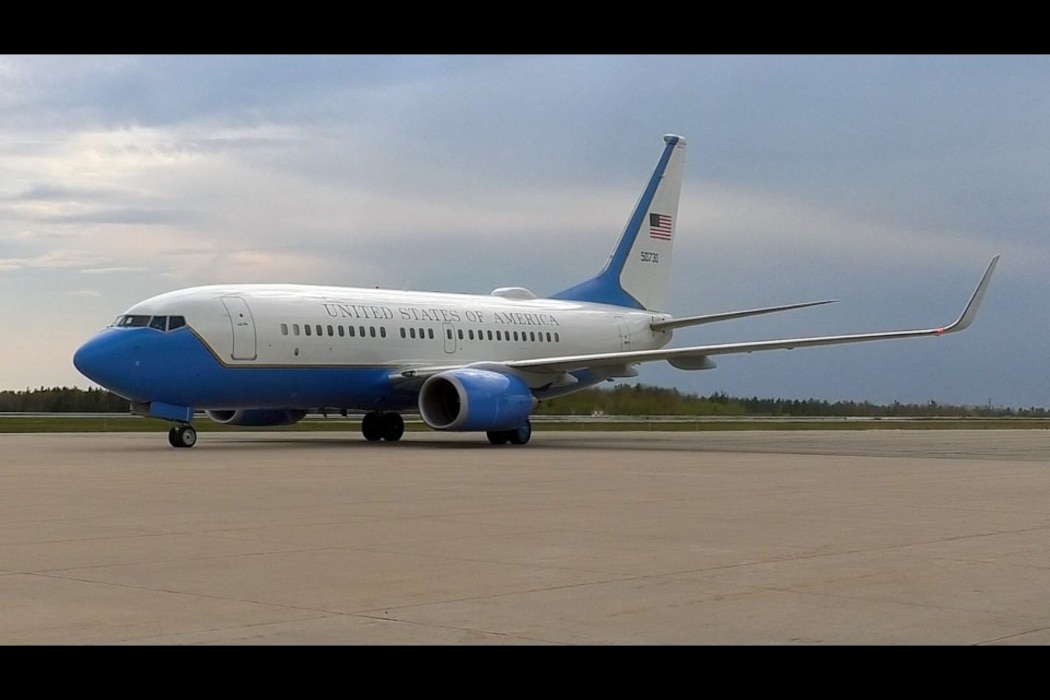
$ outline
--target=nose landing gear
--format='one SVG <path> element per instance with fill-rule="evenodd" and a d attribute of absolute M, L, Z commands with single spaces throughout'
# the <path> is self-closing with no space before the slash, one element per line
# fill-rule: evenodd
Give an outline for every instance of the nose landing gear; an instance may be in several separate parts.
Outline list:
<path fill-rule="evenodd" d="M 197 438 L 197 432 L 193 426 L 187 423 L 182 423 L 171 428 L 168 433 L 168 439 L 171 446 L 179 448 L 185 448 L 192 447 L 196 444 Z"/>

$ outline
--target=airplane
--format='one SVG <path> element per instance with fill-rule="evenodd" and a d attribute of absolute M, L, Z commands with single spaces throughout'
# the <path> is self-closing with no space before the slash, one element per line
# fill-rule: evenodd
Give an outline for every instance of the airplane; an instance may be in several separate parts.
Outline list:
<path fill-rule="evenodd" d="M 85 377 L 129 401 L 132 412 L 170 422 L 169 444 L 180 449 L 196 445 L 195 413 L 224 425 L 253 427 L 295 424 L 311 412 L 362 412 L 361 432 L 366 441 L 399 441 L 404 433 L 403 412 L 416 412 L 429 428 L 440 431 L 485 432 L 491 444 L 528 444 L 532 433 L 530 417 L 538 403 L 615 379 L 636 376 L 638 364 L 662 360 L 683 371 L 715 368 L 713 357 L 719 355 L 950 334 L 966 329 L 972 324 L 1000 256 L 994 256 L 960 316 L 949 325 L 927 328 L 675 347 L 669 347 L 674 329 L 831 303 L 837 300 L 813 301 L 678 318 L 669 313 L 667 295 L 686 150 L 686 138 L 668 133 L 659 160 L 605 264 L 595 276 L 544 298 L 522 287 L 500 287 L 485 295 L 293 284 L 214 284 L 166 292 L 135 304 L 75 351 L 73 364 Z"/>

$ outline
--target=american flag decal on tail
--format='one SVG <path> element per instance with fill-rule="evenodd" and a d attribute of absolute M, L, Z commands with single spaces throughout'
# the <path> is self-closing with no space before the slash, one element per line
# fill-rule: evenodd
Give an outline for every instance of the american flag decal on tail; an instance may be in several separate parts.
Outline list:
<path fill-rule="evenodd" d="M 670 241 L 672 232 L 671 221 L 671 217 L 663 214 L 650 213 L 649 218 L 650 226 L 650 230 L 649 234 L 651 238 L 666 241 Z"/>

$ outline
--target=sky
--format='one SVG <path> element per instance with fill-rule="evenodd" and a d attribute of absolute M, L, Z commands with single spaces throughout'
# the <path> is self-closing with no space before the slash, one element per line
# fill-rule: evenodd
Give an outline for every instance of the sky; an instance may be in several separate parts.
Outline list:
<path fill-rule="evenodd" d="M 679 371 L 662 362 L 643 364 L 635 382 L 701 395 L 992 406 L 1050 408 L 1049 331 L 1045 313 L 1050 284 L 1050 55 L 443 55 L 0 55 L 0 390 L 95 386 L 71 365 L 75 348 L 137 301 L 179 287 L 224 282 L 288 282 L 487 293 L 500 286 L 522 286 L 546 296 L 590 277 L 604 264 L 663 149 L 663 134 L 681 134 L 689 144 L 677 223 L 670 312 L 682 316 L 828 298 L 836 304 L 679 330 L 672 345 L 934 327 L 956 319 L 993 255 L 1002 256 L 975 324 L 950 336 L 719 357 L 714 371 Z"/>

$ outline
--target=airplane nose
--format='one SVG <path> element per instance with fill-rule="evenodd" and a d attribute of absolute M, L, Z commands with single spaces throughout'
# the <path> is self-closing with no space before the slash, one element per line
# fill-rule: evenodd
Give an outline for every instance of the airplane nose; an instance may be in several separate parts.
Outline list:
<path fill-rule="evenodd" d="M 122 339 L 111 329 L 107 329 L 90 339 L 76 350 L 73 356 L 73 364 L 79 372 L 96 383 L 111 390 L 115 388 L 114 384 L 120 384 L 119 377 L 122 371 L 121 367 L 123 359 L 127 359 L 127 348 L 123 347 Z"/>
<path fill-rule="evenodd" d="M 100 384 L 99 379 L 100 370 L 104 365 L 105 352 L 104 345 L 100 340 L 100 336 L 96 336 L 77 348 L 73 356 L 73 363 L 76 369 L 86 377 Z"/>

